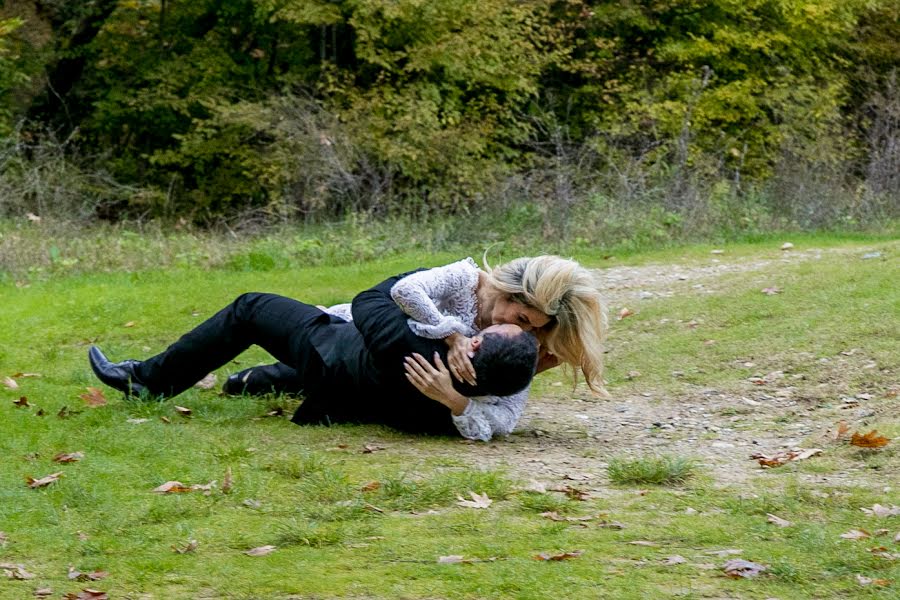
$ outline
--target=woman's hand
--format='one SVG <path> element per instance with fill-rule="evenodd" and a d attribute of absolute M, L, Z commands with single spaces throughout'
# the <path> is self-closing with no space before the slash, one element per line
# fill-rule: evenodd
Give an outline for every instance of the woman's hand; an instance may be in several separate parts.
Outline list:
<path fill-rule="evenodd" d="M 404 366 L 406 371 L 406 376 L 413 386 L 424 395 L 450 408 L 454 415 L 461 415 L 468 403 L 468 399 L 460 394 L 454 389 L 450 373 L 436 351 L 434 357 L 435 365 L 433 366 L 423 357 L 417 353 L 406 357 Z"/>
<path fill-rule="evenodd" d="M 467 383 L 473 386 L 476 385 L 476 373 L 470 359 L 474 356 L 470 349 L 470 338 L 458 333 L 454 333 L 444 339 L 448 346 L 448 363 L 451 371 L 458 381 Z"/>

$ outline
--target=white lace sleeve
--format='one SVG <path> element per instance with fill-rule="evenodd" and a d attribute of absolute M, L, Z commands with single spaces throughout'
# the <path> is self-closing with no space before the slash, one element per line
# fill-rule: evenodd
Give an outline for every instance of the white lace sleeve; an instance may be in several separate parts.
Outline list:
<path fill-rule="evenodd" d="M 529 389 L 527 388 L 516 394 L 509 396 L 490 396 L 471 398 L 469 404 L 461 415 L 452 417 L 455 425 L 461 435 L 469 439 L 488 441 L 495 435 L 507 435 L 512 432 L 523 412 L 528 398 Z"/>
<path fill-rule="evenodd" d="M 476 290 L 478 284 L 479 270 L 473 259 L 468 258 L 455 263 L 418 272 L 407 276 L 395 283 L 391 290 L 391 297 L 405 313 L 410 316 L 409 325 L 413 332 L 422 337 L 433 339 L 442 339 L 453 333 L 461 333 L 468 336 L 476 334 L 475 323 L 477 309 Z"/>
<path fill-rule="evenodd" d="M 351 303 L 342 303 L 329 307 L 324 311 L 329 314 L 348 321 L 352 321 L 353 319 L 351 311 Z"/>

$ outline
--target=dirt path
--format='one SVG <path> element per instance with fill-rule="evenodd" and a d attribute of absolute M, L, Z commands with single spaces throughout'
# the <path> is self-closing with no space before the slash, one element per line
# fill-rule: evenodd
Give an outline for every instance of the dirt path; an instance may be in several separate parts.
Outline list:
<path fill-rule="evenodd" d="M 747 384 L 747 389 L 738 393 L 698 388 L 696 392 L 675 397 L 649 388 L 630 395 L 615 394 L 610 400 L 594 399 L 584 392 L 561 393 L 531 399 L 514 436 L 489 444 L 462 443 L 462 458 L 475 464 L 503 466 L 525 480 L 534 479 L 549 486 L 570 484 L 600 496 L 611 493 L 605 473 L 611 457 L 643 456 L 658 453 L 697 458 L 718 486 L 744 482 L 763 473 L 757 463 L 748 457 L 755 452 L 770 453 L 799 446 L 811 438 L 827 445 L 829 430 L 840 418 L 856 422 L 875 415 L 863 402 L 850 399 L 837 407 L 823 409 L 810 402 L 789 375 L 777 372 L 767 374 L 763 385 Z M 612 268 L 605 270 L 611 318 L 624 306 L 637 306 L 642 300 L 690 294 L 716 293 L 721 277 L 737 273 L 758 274 L 761 282 L 782 265 L 821 259 L 832 253 L 847 253 L 847 249 L 788 251 L 770 260 L 729 261 L 715 254 L 707 265 L 683 266 L 673 265 Z M 800 475 L 811 482 L 830 485 L 854 481 L 852 471 L 838 474 Z M 855 361 L 855 356 L 837 358 L 836 363 Z"/>

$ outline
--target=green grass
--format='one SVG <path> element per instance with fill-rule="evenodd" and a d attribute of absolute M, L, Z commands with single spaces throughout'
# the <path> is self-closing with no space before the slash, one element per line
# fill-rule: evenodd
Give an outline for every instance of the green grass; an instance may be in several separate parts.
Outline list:
<path fill-rule="evenodd" d="M 172 402 L 127 402 L 105 387 L 109 405 L 88 409 L 78 396 L 97 384 L 86 363 L 86 346 L 98 342 L 113 359 L 148 356 L 245 290 L 274 291 L 318 303 L 337 302 L 397 271 L 456 258 L 447 254 L 399 253 L 379 262 L 269 270 L 202 269 L 188 265 L 168 271 L 63 273 L 2 284 L 0 295 L 0 378 L 24 371 L 41 377 L 19 378 L 17 391 L 0 386 L 0 513 L 0 563 L 23 564 L 35 580 L 0 579 L 0 599 L 31 598 L 35 589 L 52 586 L 55 597 L 90 586 L 118 598 L 544 598 L 551 596 L 622 599 L 730 597 L 751 598 L 890 598 L 900 584 L 900 561 L 880 558 L 867 549 L 880 545 L 899 553 L 900 519 L 868 517 L 859 509 L 898 500 L 900 461 L 894 444 L 874 453 L 832 443 L 823 459 L 765 471 L 738 487 L 706 472 L 675 487 L 644 487 L 649 479 L 619 479 L 585 502 L 558 492 L 522 492 L 512 468 L 491 468 L 460 453 L 460 440 L 409 436 L 375 426 L 300 427 L 265 414 L 276 405 L 292 411 L 294 399 L 219 397 L 216 390 L 191 390 Z M 895 242 L 818 238 L 810 244 L 847 249 L 817 261 L 774 265 L 765 271 L 724 277 L 713 291 L 639 302 L 634 316 L 614 323 L 608 360 L 610 387 L 616 399 L 648 390 L 659 396 L 692 401 L 700 388 L 776 393 L 778 384 L 758 386 L 747 379 L 781 369 L 796 391 L 798 413 L 840 403 L 841 393 L 870 391 L 875 414 L 863 423 L 893 438 L 900 436 L 896 395 L 898 367 L 898 246 Z M 754 580 L 729 580 L 720 571 L 726 558 L 710 552 L 740 548 L 740 557 L 768 565 L 768 573 Z M 767 241 L 727 248 L 720 260 L 778 258 L 777 244 Z M 155 494 L 150 490 L 172 479 L 188 485 L 218 481 L 211 493 Z M 653 263 L 682 257 L 696 265 L 710 260 L 709 246 L 653 254 Z M 535 385 L 534 403 L 544 394 L 570 394 L 561 374 L 550 372 Z M 552 521 L 542 512 L 595 517 L 624 524 L 624 529 L 598 527 L 598 521 Z M 457 506 L 457 496 L 486 492 L 494 504 L 484 511 Z M 219 372 L 219 378 L 268 357 L 253 349 Z M 83 572 L 107 570 L 109 578 L 86 583 L 67 580 L 69 566 Z M 537 553 L 582 550 L 580 558 L 556 562 L 535 561 Z M 64 477 L 46 488 L 28 489 L 24 480 L 61 471 Z M 848 541 L 839 535 L 853 528 L 890 531 L 868 540 Z M 889 588 L 860 587 L 856 574 L 893 581 Z M 80 463 L 53 463 L 55 453 L 84 451 Z M 446 554 L 486 560 L 469 564 L 437 564 Z M 599 267 L 610 263 L 598 253 L 586 252 L 575 257 Z M 279 547 L 270 555 L 252 558 L 243 552 L 266 544 Z M 782 529 L 767 522 L 768 512 L 794 523 Z M 884 260 L 861 260 L 862 252 L 882 250 Z M 688 562 L 668 567 L 662 560 L 677 553 Z M 189 420 L 175 413 L 175 403 L 194 410 Z M 774 297 L 758 292 L 771 284 L 784 290 Z M 190 539 L 199 543 L 195 552 L 177 553 Z M 221 486 L 229 469 L 234 483 L 227 494 Z M 56 415 L 64 405 L 76 413 L 64 419 Z M 365 444 L 384 446 L 384 450 L 363 454 Z M 743 403 L 727 414 L 740 417 L 747 408 Z M 489 456 L 503 441 L 481 446 Z M 23 395 L 31 407 L 13 405 Z M 631 265 L 651 259 L 634 255 Z"/>
<path fill-rule="evenodd" d="M 631 459 L 623 458 L 615 458 L 610 461 L 607 469 L 609 478 L 613 483 L 621 485 L 641 485 L 645 484 L 660 485 L 675 485 L 684 483 L 696 473 L 697 466 L 695 461 L 690 458 L 666 455 Z"/>

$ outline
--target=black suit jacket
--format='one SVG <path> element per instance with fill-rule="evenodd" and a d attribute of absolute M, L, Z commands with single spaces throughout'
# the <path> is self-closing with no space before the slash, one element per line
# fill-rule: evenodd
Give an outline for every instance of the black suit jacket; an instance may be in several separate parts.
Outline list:
<path fill-rule="evenodd" d="M 334 317 L 314 320 L 310 325 L 309 340 L 322 364 L 304 365 L 308 369 L 322 369 L 314 384 L 305 386 L 305 400 L 295 413 L 292 420 L 299 424 L 352 422 L 382 424 L 408 431 L 435 434 L 458 434 L 448 408 L 418 392 L 406 379 L 403 364 L 404 357 L 416 351 L 430 360 L 436 350 L 446 362 L 447 346 L 442 340 L 430 340 L 416 336 L 408 326 L 408 318 L 390 297 L 390 288 L 408 272 L 388 279 L 374 287 L 357 295 L 352 302 L 353 323 Z"/>

